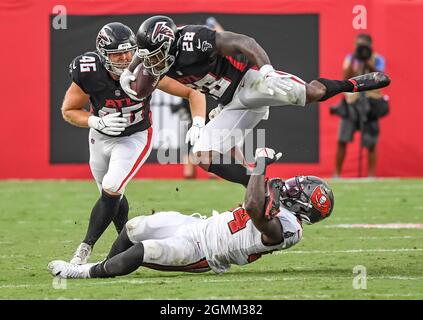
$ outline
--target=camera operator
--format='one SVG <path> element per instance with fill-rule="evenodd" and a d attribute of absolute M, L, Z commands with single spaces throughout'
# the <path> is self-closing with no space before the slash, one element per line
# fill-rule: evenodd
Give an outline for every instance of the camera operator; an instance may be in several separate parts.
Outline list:
<path fill-rule="evenodd" d="M 331 113 L 340 116 L 341 120 L 339 130 L 335 177 L 340 177 L 342 166 L 345 158 L 347 143 L 352 142 L 354 132 L 360 130 L 361 134 L 360 157 L 359 171 L 361 171 L 361 151 L 364 146 L 368 151 L 368 177 L 375 177 L 376 157 L 376 148 L 379 132 L 379 118 L 385 116 L 389 111 L 387 99 L 382 93 L 380 89 L 371 91 L 358 93 L 346 93 L 344 98 L 338 106 L 330 108 Z M 360 34 L 356 36 L 355 49 L 353 53 L 346 56 L 343 67 L 344 79 L 347 79 L 367 73 L 372 72 L 379 71 L 383 72 L 385 68 L 385 59 L 379 54 L 374 52 L 372 46 L 372 39 L 370 35 L 366 34 Z"/>

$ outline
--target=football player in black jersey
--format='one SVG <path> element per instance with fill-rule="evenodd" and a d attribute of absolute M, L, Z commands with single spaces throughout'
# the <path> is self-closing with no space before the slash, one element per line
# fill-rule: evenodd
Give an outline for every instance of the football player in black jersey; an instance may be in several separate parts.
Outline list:
<path fill-rule="evenodd" d="M 391 82 L 385 74 L 378 72 L 370 73 L 343 81 L 320 78 L 307 83 L 295 76 L 274 69 L 264 49 L 251 37 L 226 31 L 216 32 L 204 26 L 188 25 L 178 28 L 170 18 L 165 16 L 155 16 L 143 21 L 136 35 L 138 50 L 128 69 L 124 71 L 120 80 L 122 88 L 129 94 L 135 94 L 128 85 L 133 77 L 132 72 L 140 62 L 154 74 L 169 76 L 216 99 L 220 103 L 219 112 L 213 111 L 214 118 L 201 130 L 201 135 L 192 150 L 201 160 L 203 168 L 227 180 L 247 185 L 249 180 L 249 172 L 241 163 L 219 164 L 220 155 L 230 151 L 235 154 L 235 147 L 243 142 L 246 129 L 252 129 L 267 115 L 269 106 L 295 105 L 300 106 L 316 101 L 324 101 L 339 93 L 369 90 L 386 86 Z M 205 122 L 202 117 L 193 117 L 193 130 L 203 127 Z"/>
<path fill-rule="evenodd" d="M 106 24 L 99 32 L 96 41 L 96 51 L 84 53 L 73 60 L 70 65 L 70 73 L 72 82 L 65 96 L 62 107 L 63 116 L 65 120 L 78 127 L 89 127 L 90 167 L 99 188 L 101 195 L 92 210 L 87 232 L 85 238 L 77 249 L 71 262 L 77 264 L 82 264 L 86 263 L 90 255 L 92 248 L 101 235 L 112 221 L 119 233 L 128 219 L 128 203 L 124 193 L 125 187 L 134 176 L 148 157 L 152 147 L 151 141 L 153 132 L 151 125 L 151 116 L 149 108 L 150 97 L 140 100 L 127 95 L 120 85 L 119 79 L 124 69 L 128 67 L 136 49 L 136 42 L 134 33 L 129 27 L 117 22 Z M 158 88 L 170 94 L 179 96 L 189 100 L 193 116 L 205 117 L 205 98 L 203 94 L 185 86 L 168 77 L 163 77 L 158 84 Z M 91 112 L 87 112 L 83 107 L 90 102 Z M 191 141 L 196 141 L 195 132 L 191 132 Z"/>

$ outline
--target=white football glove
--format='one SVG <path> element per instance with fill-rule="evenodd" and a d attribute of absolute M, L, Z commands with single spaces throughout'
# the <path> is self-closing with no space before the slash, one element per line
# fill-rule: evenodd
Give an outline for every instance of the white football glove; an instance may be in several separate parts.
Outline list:
<path fill-rule="evenodd" d="M 210 120 L 211 120 L 216 117 L 216 116 L 220 114 L 220 113 L 223 109 L 220 105 L 219 106 L 213 109 L 209 112 L 209 116 L 208 114 Z"/>
<path fill-rule="evenodd" d="M 117 136 L 121 134 L 125 129 L 127 125 L 127 119 L 118 116 L 122 113 L 118 112 L 102 116 L 104 117 L 99 117 L 92 115 L 88 118 L 88 127 L 96 129 L 108 135 Z"/>
<path fill-rule="evenodd" d="M 192 121 L 192 125 L 190 129 L 188 131 L 186 135 L 185 143 L 189 143 L 193 146 L 199 138 L 201 131 L 205 124 L 205 120 L 203 117 L 199 116 L 195 116 Z"/>
<path fill-rule="evenodd" d="M 288 81 L 286 76 L 277 73 L 271 65 L 265 65 L 260 68 L 260 72 L 264 77 L 263 83 L 266 88 L 268 93 L 272 96 L 276 94 L 287 95 L 288 91 L 292 90 L 292 87 Z"/>
<path fill-rule="evenodd" d="M 265 158 L 265 164 L 268 165 L 275 162 L 282 157 L 282 152 L 276 153 L 273 149 L 264 147 L 265 148 L 257 148 L 256 151 L 255 156 L 256 164 L 260 158 Z"/>
<path fill-rule="evenodd" d="M 131 81 L 135 81 L 136 79 L 135 75 L 130 71 L 127 69 L 126 68 L 120 76 L 120 79 L 119 79 L 121 87 L 130 98 L 138 101 L 142 100 L 137 97 L 137 93 L 133 90 L 131 89 L 130 85 Z"/>

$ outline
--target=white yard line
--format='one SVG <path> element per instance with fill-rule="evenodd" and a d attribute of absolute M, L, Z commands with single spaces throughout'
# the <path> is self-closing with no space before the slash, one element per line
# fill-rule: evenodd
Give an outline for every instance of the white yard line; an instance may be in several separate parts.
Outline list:
<path fill-rule="evenodd" d="M 101 286 L 122 284 L 139 285 L 164 283 L 169 284 L 176 284 L 185 283 L 187 279 L 183 278 L 165 279 L 156 278 L 154 279 L 131 279 L 109 280 L 84 280 L 76 281 L 69 278 L 68 286 L 71 288 L 78 288 L 96 286 Z M 268 277 L 252 276 L 247 279 L 222 279 L 220 275 L 213 279 L 199 279 L 199 282 L 208 283 L 250 283 L 256 281 L 264 281 L 268 282 L 283 281 L 304 281 L 308 279 L 320 279 L 325 280 L 326 277 L 320 276 L 306 276 L 300 277 L 296 276 L 290 277 L 285 276 L 280 278 L 276 277 Z M 389 276 L 369 276 L 367 280 L 383 280 L 406 281 L 423 281 L 423 276 L 410 277 L 399 275 L 391 275 Z M 0 289 L 14 289 L 45 288 L 52 288 L 52 283 L 48 282 L 49 283 L 21 284 L 14 284 L 0 285 Z M 331 278 L 331 280 L 349 281 L 354 277 L 351 275 L 340 275 Z M 369 295 L 383 295 L 374 293 L 376 294 L 369 293 Z M 410 296 L 414 296 L 417 294 L 410 294 Z M 302 296 L 293 294 L 292 296 Z M 386 296 L 396 296 L 395 294 Z M 300 271 L 305 269 L 302 267 Z"/>
<path fill-rule="evenodd" d="M 410 249 L 410 248 L 388 249 L 380 249 L 376 248 L 378 249 L 362 249 L 340 250 L 327 251 L 323 250 L 293 250 L 291 251 L 287 250 L 277 251 L 273 253 L 277 255 L 282 254 L 328 254 L 349 253 L 382 253 L 387 252 L 391 253 L 402 252 L 418 252 L 423 251 L 423 248 Z"/>
<path fill-rule="evenodd" d="M 414 239 L 423 239 L 423 236 L 410 236 L 406 235 L 404 236 L 388 236 L 390 237 L 382 236 L 371 236 L 351 237 L 342 237 L 342 240 L 393 240 Z M 315 236 L 312 237 L 313 240 L 333 240 L 333 237 Z M 305 239 L 309 239 L 306 236 L 302 238 Z"/>
<path fill-rule="evenodd" d="M 326 228 L 351 228 L 382 229 L 423 229 L 423 224 L 401 223 L 390 223 L 386 224 L 344 224 L 328 225 L 324 227 Z"/>

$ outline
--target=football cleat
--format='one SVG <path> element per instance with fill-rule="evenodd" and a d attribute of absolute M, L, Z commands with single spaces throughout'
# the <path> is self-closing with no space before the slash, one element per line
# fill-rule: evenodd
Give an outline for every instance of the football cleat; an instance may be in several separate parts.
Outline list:
<path fill-rule="evenodd" d="M 48 265 L 48 270 L 53 276 L 62 278 L 66 279 L 73 278 L 90 278 L 89 272 L 90 268 L 96 263 L 89 263 L 82 265 L 78 265 L 70 263 L 60 260 L 53 260 Z"/>
<path fill-rule="evenodd" d="M 381 72 L 371 72 L 373 73 L 369 73 L 355 77 L 349 79 L 349 80 L 354 86 L 354 92 L 369 91 L 367 90 L 379 89 L 385 87 L 389 85 L 391 81 L 389 77 L 385 74 Z"/>
<path fill-rule="evenodd" d="M 86 264 L 91 254 L 92 248 L 91 246 L 87 244 L 82 242 L 78 247 L 75 252 L 73 257 L 70 262 L 70 263 L 79 265 Z"/>

